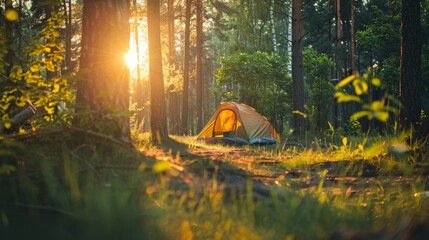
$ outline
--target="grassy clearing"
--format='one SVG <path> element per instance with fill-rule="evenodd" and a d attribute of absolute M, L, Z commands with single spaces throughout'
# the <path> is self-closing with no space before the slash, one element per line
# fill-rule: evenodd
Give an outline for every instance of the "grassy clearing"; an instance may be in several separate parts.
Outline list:
<path fill-rule="evenodd" d="M 1 167 L 0 180 L 0 239 L 46 238 L 75 239 L 116 239 L 120 238 L 133 239 L 341 239 L 365 237 L 372 238 L 416 238 L 427 234 L 428 207 L 427 186 L 428 179 L 427 154 L 424 150 L 424 142 L 413 142 L 406 145 L 406 151 L 402 151 L 405 137 L 401 135 L 374 139 L 337 139 L 335 143 L 321 144 L 321 140 L 309 145 L 291 142 L 276 146 L 263 147 L 208 145 L 196 142 L 191 137 L 173 137 L 176 142 L 163 148 L 151 146 L 146 135 L 135 136 L 135 148 L 127 148 L 104 139 L 93 139 L 97 144 L 76 143 L 68 132 L 56 132 L 22 140 L 2 139 L 0 146 Z"/>

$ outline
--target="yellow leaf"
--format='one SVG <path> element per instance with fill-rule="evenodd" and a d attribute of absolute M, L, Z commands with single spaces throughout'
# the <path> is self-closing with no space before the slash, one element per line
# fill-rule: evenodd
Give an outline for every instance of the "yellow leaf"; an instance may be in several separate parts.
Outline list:
<path fill-rule="evenodd" d="M 55 93 L 59 92 L 60 86 L 59 84 L 55 83 L 54 82 L 52 92 Z"/>
<path fill-rule="evenodd" d="M 37 85 L 39 88 L 43 87 L 47 87 L 50 85 L 46 83 L 43 81 L 39 81 L 38 80 Z"/>
<path fill-rule="evenodd" d="M 356 120 L 363 117 L 367 116 L 369 119 L 371 115 L 372 114 L 368 111 L 360 111 L 355 113 L 350 117 L 355 120 Z"/>
<path fill-rule="evenodd" d="M 348 140 L 347 137 L 343 137 L 342 139 L 342 143 L 344 146 L 347 145 Z"/>
<path fill-rule="evenodd" d="M 378 78 L 373 78 L 371 81 L 372 85 L 377 86 L 377 87 L 381 86 L 381 80 Z"/>
<path fill-rule="evenodd" d="M 304 118 L 307 118 L 308 116 L 308 115 L 298 110 L 295 110 L 291 112 L 294 114 L 300 115 Z"/>
<path fill-rule="evenodd" d="M 47 70 L 51 72 L 55 72 L 55 67 L 53 63 L 51 62 L 53 61 L 46 61 L 45 64 L 46 71 Z"/>
<path fill-rule="evenodd" d="M 337 102 L 339 103 L 344 102 L 356 101 L 354 102 L 361 102 L 361 99 L 357 96 L 355 96 L 343 93 L 344 92 L 337 92 L 333 95 L 337 98 Z"/>
<path fill-rule="evenodd" d="M 21 67 L 19 66 L 13 66 L 12 71 L 11 69 L 10 75 L 9 75 L 11 79 L 20 79 L 22 75 L 23 71 Z"/>
<path fill-rule="evenodd" d="M 181 230 L 181 234 L 180 239 L 183 240 L 192 240 L 193 238 L 193 234 L 191 230 L 191 226 L 189 222 L 186 220 L 183 222 L 182 223 L 180 228 Z"/>
<path fill-rule="evenodd" d="M 4 123 L 4 128 L 6 129 L 10 129 L 12 126 L 13 125 L 9 122 L 5 122 L 7 123 Z"/>
<path fill-rule="evenodd" d="M 336 85 L 335 89 L 337 90 L 343 87 L 358 77 L 358 76 L 357 72 L 356 74 L 353 74 L 342 80 Z"/>
<path fill-rule="evenodd" d="M 5 111 L 9 108 L 10 104 L 11 103 L 7 103 L 2 106 L 2 110 Z"/>
<path fill-rule="evenodd" d="M 48 115 L 53 115 L 55 110 L 55 108 L 51 107 L 44 106 L 44 108 Z"/>
<path fill-rule="evenodd" d="M 388 120 L 389 116 L 388 112 L 384 111 L 378 111 L 374 113 L 376 119 L 380 121 L 385 122 Z"/>
<path fill-rule="evenodd" d="M 15 96 L 11 96 L 13 95 L 9 96 L 6 98 L 6 102 L 13 102 L 11 101 L 15 100 Z"/>
<path fill-rule="evenodd" d="M 5 14 L 5 18 L 9 21 L 16 21 L 18 18 L 18 12 L 14 9 L 10 9 L 8 10 L 7 10 Z"/>
<path fill-rule="evenodd" d="M 172 168 L 170 164 L 171 163 L 169 163 L 165 161 L 159 161 L 157 162 L 153 165 L 152 170 L 153 172 L 158 174 L 161 173 L 165 172 L 171 169 Z"/>
<path fill-rule="evenodd" d="M 365 93 L 367 93 L 368 89 L 368 87 L 367 83 L 358 79 L 354 81 L 353 80 L 353 85 L 355 92 L 357 95 L 361 95 Z"/>
<path fill-rule="evenodd" d="M 384 102 L 380 101 L 373 101 L 370 106 L 370 109 L 375 112 L 381 110 L 383 108 L 384 104 Z"/>
<path fill-rule="evenodd" d="M 15 101 L 16 106 L 20 107 L 24 107 L 26 103 L 25 99 L 23 102 L 22 98 L 18 98 L 20 99 L 17 99 L 16 103 Z"/>
<path fill-rule="evenodd" d="M 32 66 L 31 64 L 30 71 L 33 72 L 38 72 L 39 70 L 39 65 L 37 64 L 33 64 Z"/>

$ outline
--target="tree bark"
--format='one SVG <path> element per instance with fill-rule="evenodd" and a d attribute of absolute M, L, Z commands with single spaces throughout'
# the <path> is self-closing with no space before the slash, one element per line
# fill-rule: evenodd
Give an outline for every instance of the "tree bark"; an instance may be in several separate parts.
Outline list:
<path fill-rule="evenodd" d="M 411 125 L 415 125 L 419 122 L 420 118 L 419 84 L 421 79 L 421 59 L 422 47 L 420 30 L 421 32 L 420 19 L 420 0 L 402 0 L 401 41 L 401 59 L 400 70 L 401 74 L 400 83 L 400 99 L 404 105 L 400 113 L 400 120 L 404 127 L 408 127 Z"/>
<path fill-rule="evenodd" d="M 275 0 L 271 0 L 270 3 L 270 16 L 271 30 L 272 36 L 273 52 L 277 54 L 278 53 L 277 38 L 275 26 L 275 21 L 274 10 Z"/>
<path fill-rule="evenodd" d="M 351 28 L 350 32 L 351 36 L 350 43 L 350 65 L 352 72 L 356 71 L 355 60 L 355 51 L 356 47 L 355 38 L 355 17 L 354 0 L 350 0 L 351 21 Z"/>
<path fill-rule="evenodd" d="M 202 115 L 203 107 L 202 109 L 203 103 L 203 82 L 202 65 L 203 57 L 202 59 L 203 51 L 203 4 L 202 0 L 197 0 L 196 4 L 197 16 L 196 31 L 197 35 L 196 46 L 196 85 L 196 111 L 197 123 L 196 128 L 198 133 L 203 128 L 202 119 L 203 113 Z"/>
<path fill-rule="evenodd" d="M 72 71 L 71 67 L 71 62 L 72 56 L 71 58 L 72 46 L 71 48 L 72 42 L 72 5 L 71 0 L 64 0 L 63 2 L 63 6 L 66 18 L 65 19 L 65 28 L 66 26 L 65 35 L 65 62 L 63 69 L 65 74 L 69 73 Z"/>
<path fill-rule="evenodd" d="M 161 144 L 168 139 L 168 134 L 166 112 L 164 90 L 164 84 L 163 75 L 161 46 L 160 27 L 160 0 L 147 0 L 147 4 L 148 10 L 147 14 L 148 26 L 148 38 L 149 60 L 149 74 L 151 93 L 151 120 L 152 142 L 156 144 Z"/>
<path fill-rule="evenodd" d="M 136 58 L 137 63 L 136 68 L 136 77 L 134 87 L 134 95 L 138 111 L 136 115 L 136 123 L 137 129 L 139 129 L 140 130 L 141 125 L 144 118 L 144 110 L 143 112 L 144 104 L 144 100 L 143 87 L 141 75 L 140 58 L 140 50 L 139 43 L 140 41 L 139 34 L 138 11 L 137 0 L 133 0 L 134 24 L 134 32 L 135 48 L 136 54 L 137 60 Z"/>
<path fill-rule="evenodd" d="M 304 79 L 303 58 L 302 54 L 303 48 L 303 21 L 302 14 L 303 0 L 293 0 L 292 11 L 292 68 L 293 90 L 293 110 L 298 112 L 304 113 Z M 296 134 L 304 134 L 304 119 L 302 114 L 293 114 L 292 127 Z"/>
<path fill-rule="evenodd" d="M 11 70 L 15 63 L 15 57 L 16 59 L 14 48 L 14 26 L 15 22 L 9 19 L 5 21 L 5 42 L 8 49 L 7 53 L 5 57 L 5 62 L 9 63 L 8 64 L 5 68 L 5 75 L 9 77 Z M 6 0 L 5 3 L 5 13 L 8 11 L 14 11 L 13 4 L 14 3 L 10 0 Z"/>
<path fill-rule="evenodd" d="M 189 74 L 190 52 L 190 28 L 191 10 L 191 6 L 192 0 L 186 0 L 185 28 L 184 58 L 183 77 L 183 85 L 182 118 L 182 131 L 181 129 L 182 134 L 188 134 L 188 112 L 189 108 L 188 103 L 189 96 L 188 92 L 189 84 Z"/>
<path fill-rule="evenodd" d="M 129 5 L 128 1 L 118 0 L 85 0 L 83 7 L 83 16 L 82 45 L 79 80 L 77 81 L 76 106 L 76 116 L 73 123 L 79 127 L 103 133 L 125 141 L 130 141 L 129 110 L 129 72 L 125 62 L 124 54 L 128 51 L 130 34 L 129 23 Z"/>
<path fill-rule="evenodd" d="M 169 131 L 174 134 L 178 134 L 179 122 L 179 112 L 180 104 L 177 90 L 174 81 L 175 76 L 177 68 L 176 60 L 175 39 L 175 15 L 174 0 L 168 0 L 167 4 L 168 10 L 168 30 L 169 52 L 169 80 L 170 86 L 168 86 L 168 103 L 169 125 Z"/>

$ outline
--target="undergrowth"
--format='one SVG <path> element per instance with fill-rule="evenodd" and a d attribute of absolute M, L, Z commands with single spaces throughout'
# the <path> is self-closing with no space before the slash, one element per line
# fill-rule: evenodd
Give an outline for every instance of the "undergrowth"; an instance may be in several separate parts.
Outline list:
<path fill-rule="evenodd" d="M 186 146 L 176 151 L 150 146 L 149 135 L 134 135 L 134 147 L 127 147 L 98 136 L 92 136 L 92 143 L 76 141 L 72 132 L 59 131 L 17 140 L 11 137 L 1 138 L 0 149 L 1 164 L 0 181 L 0 239 L 50 239 L 116 239 L 120 238 L 131 239 L 340 239 L 371 235 L 387 238 L 398 235 L 405 238 L 425 234 L 427 230 L 419 230 L 421 225 L 425 226 L 428 218 L 427 181 L 424 154 L 414 149 L 421 149 L 423 142 L 409 141 L 409 134 L 373 139 L 342 138 L 340 144 L 306 146 L 296 145 L 281 145 L 266 147 L 207 145 L 195 142 L 194 138 L 174 137 L 177 143 Z M 407 151 L 402 152 L 391 148 L 401 143 L 407 143 Z M 261 171 L 268 172 L 264 182 L 255 178 Z"/>

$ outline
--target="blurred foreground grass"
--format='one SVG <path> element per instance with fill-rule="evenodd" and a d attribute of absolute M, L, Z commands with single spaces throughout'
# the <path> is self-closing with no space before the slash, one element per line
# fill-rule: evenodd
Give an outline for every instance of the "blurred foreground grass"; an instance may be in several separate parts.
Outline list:
<path fill-rule="evenodd" d="M 151 146 L 145 135 L 135 136 L 135 147 L 127 147 L 105 139 L 94 139 L 94 145 L 76 141 L 68 132 L 56 132 L 18 140 L 2 138 L 0 144 L 0 239 L 254 239 L 370 239 L 417 238 L 428 236 L 429 202 L 427 191 L 427 155 L 417 146 L 405 156 L 397 156 L 389 152 L 397 139 L 380 138 L 369 146 L 365 144 L 366 140 L 343 139 L 339 144 L 304 146 L 296 144 L 271 147 L 240 147 L 199 144 L 191 138 L 175 137 L 176 144 L 162 148 Z"/>

